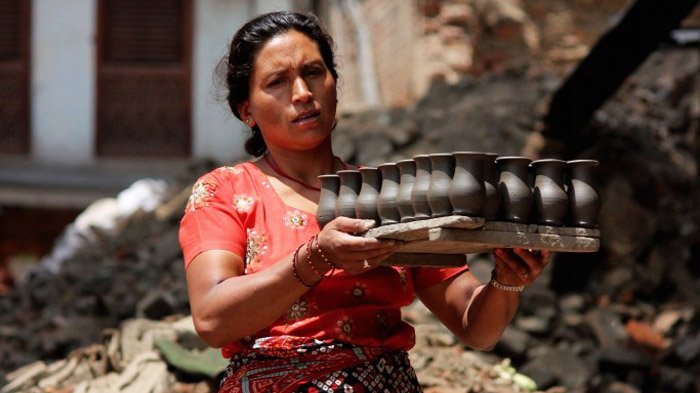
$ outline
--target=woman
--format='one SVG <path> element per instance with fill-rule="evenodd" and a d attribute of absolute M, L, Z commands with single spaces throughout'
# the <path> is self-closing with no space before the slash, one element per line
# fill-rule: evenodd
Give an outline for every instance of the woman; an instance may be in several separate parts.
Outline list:
<path fill-rule="evenodd" d="M 400 307 L 410 304 L 415 294 L 463 342 L 476 349 L 492 349 L 516 311 L 523 286 L 532 283 L 545 267 L 548 255 L 519 251 L 494 250 L 496 265 L 490 285 L 481 285 L 466 268 L 406 268 L 378 266 L 381 262 L 397 250 L 400 244 L 388 241 L 354 236 L 372 227 L 369 221 L 339 217 L 319 231 L 314 214 L 319 196 L 319 175 L 350 167 L 332 154 L 331 136 L 336 114 L 336 73 L 331 40 L 312 15 L 278 12 L 259 16 L 242 27 L 232 39 L 228 61 L 228 102 L 234 114 L 251 128 L 254 134 L 245 145 L 249 153 L 262 158 L 232 167 L 218 168 L 197 181 L 181 224 L 180 239 L 183 250 L 193 319 L 199 335 L 211 346 L 220 348 L 232 360 L 221 386 L 221 392 L 377 392 L 420 392 L 420 388 L 405 352 L 414 345 L 414 329 L 401 320 Z"/>

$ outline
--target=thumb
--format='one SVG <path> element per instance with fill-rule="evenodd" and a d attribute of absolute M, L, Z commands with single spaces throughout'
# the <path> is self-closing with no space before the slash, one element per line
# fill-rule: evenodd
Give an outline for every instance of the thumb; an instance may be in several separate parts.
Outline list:
<path fill-rule="evenodd" d="M 374 220 L 357 219 L 345 217 L 338 217 L 333 220 L 335 229 L 343 232 L 352 233 L 360 233 L 365 232 L 376 225 Z"/>

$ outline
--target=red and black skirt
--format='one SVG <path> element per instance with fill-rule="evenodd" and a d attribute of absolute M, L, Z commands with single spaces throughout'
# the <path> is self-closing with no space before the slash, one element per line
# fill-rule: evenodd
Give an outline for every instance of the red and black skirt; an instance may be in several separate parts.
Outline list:
<path fill-rule="evenodd" d="M 365 347 L 334 341 L 309 340 L 289 346 L 289 342 L 272 344 L 268 341 L 264 347 L 254 347 L 233 356 L 220 386 L 219 393 L 325 393 L 329 392 L 354 393 L 403 393 L 422 392 L 406 352 L 376 347 Z"/>

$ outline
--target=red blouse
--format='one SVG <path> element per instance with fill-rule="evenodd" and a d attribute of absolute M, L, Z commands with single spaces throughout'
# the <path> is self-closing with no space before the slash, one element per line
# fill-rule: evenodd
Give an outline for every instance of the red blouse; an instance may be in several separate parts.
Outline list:
<path fill-rule="evenodd" d="M 203 176 L 195 183 L 181 223 L 179 235 L 186 268 L 200 252 L 216 249 L 233 252 L 245 260 L 245 274 L 254 274 L 279 261 L 320 231 L 314 214 L 287 206 L 272 187 L 264 173 L 252 163 L 244 163 L 231 167 L 221 167 Z M 409 350 L 415 343 L 414 329 L 401 319 L 401 307 L 408 305 L 414 300 L 414 289 L 433 285 L 464 271 L 467 267 L 451 268 L 426 268 L 380 267 L 359 275 L 351 275 L 339 270 L 308 291 L 275 322 L 253 336 L 225 346 L 222 350 L 224 356 L 229 357 L 245 348 L 250 348 L 257 338 L 283 336 L 341 340 L 359 345 L 380 346 L 396 349 Z"/>

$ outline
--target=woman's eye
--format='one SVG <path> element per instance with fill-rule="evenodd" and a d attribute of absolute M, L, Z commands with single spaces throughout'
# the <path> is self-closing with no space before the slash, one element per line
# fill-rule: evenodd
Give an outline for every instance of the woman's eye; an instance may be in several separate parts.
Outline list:
<path fill-rule="evenodd" d="M 320 68 L 315 67 L 307 70 L 306 74 L 312 76 L 317 76 L 323 74 L 323 70 Z"/>
<path fill-rule="evenodd" d="M 281 85 L 284 81 L 284 78 L 276 78 L 278 79 L 273 79 L 273 80 L 269 82 L 268 86 L 272 87 L 275 86 Z"/>

